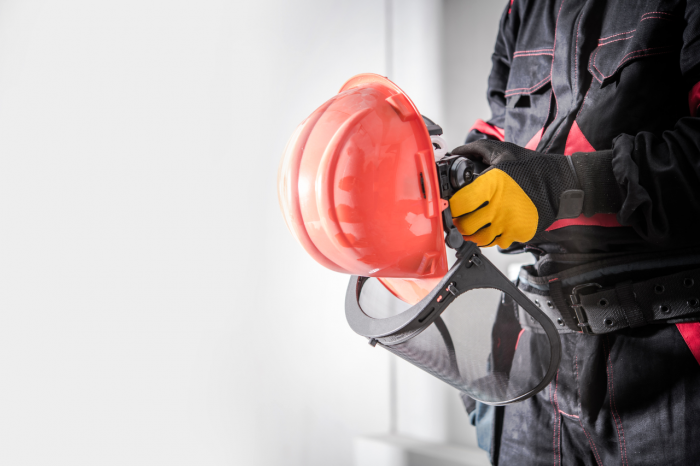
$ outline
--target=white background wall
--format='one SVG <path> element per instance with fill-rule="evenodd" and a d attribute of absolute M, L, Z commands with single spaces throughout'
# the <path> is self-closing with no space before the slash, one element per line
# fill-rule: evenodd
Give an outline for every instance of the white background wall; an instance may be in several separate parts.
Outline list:
<path fill-rule="evenodd" d="M 488 61 L 502 2 L 393 0 L 394 30 L 387 32 L 386 3 L 372 0 L 238 1 L 123 0 L 118 2 L 6 0 L 0 4 L 0 464 L 15 465 L 350 465 L 354 435 L 387 432 L 391 427 L 389 355 L 354 335 L 345 322 L 342 306 L 347 277 L 327 271 L 311 260 L 286 231 L 276 200 L 276 170 L 285 143 L 295 126 L 354 74 L 369 71 L 392 75 L 426 113 L 442 123 L 456 146 L 475 117 L 488 118 L 484 98 Z M 401 42 L 404 37 L 427 37 L 429 42 Z M 442 44 L 443 54 L 424 54 Z"/>

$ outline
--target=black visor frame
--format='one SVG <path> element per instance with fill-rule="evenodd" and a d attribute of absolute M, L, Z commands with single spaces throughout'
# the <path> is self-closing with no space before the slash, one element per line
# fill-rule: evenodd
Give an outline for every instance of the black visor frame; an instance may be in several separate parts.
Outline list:
<path fill-rule="evenodd" d="M 369 339 L 371 344 L 379 344 L 386 347 L 404 342 L 418 335 L 436 321 L 440 316 L 457 297 L 471 290 L 482 288 L 496 289 L 506 293 L 541 326 L 549 341 L 551 356 L 546 374 L 540 382 L 530 390 L 514 398 L 495 402 L 488 400 L 478 400 L 493 405 L 505 405 L 524 400 L 536 394 L 549 384 L 556 374 L 561 356 L 561 344 L 559 334 L 552 321 L 487 259 L 483 255 L 478 247 L 473 242 L 465 242 L 457 251 L 457 261 L 434 289 L 418 303 L 397 315 L 380 319 L 371 317 L 364 312 L 360 305 L 360 296 L 362 288 L 368 277 L 352 276 L 346 293 L 345 305 L 347 322 L 356 333 Z"/>

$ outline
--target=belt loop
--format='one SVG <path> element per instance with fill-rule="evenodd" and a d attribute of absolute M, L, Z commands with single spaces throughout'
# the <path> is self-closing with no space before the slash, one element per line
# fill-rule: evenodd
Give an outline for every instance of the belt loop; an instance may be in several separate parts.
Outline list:
<path fill-rule="evenodd" d="M 580 334 L 581 329 L 579 328 L 575 319 L 575 315 L 566 302 L 559 279 L 552 279 L 549 283 L 550 294 L 564 322 L 568 328 Z"/>
<path fill-rule="evenodd" d="M 632 286 L 632 281 L 626 281 L 615 285 L 615 290 L 617 297 L 619 303 L 630 327 L 637 327 L 645 325 L 646 321 L 643 313 L 635 299 Z"/>

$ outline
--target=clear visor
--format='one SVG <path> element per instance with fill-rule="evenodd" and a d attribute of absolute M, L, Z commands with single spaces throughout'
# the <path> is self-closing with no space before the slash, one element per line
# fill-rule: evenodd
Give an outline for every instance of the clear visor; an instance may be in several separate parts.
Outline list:
<path fill-rule="evenodd" d="M 435 376 L 475 399 L 490 404 L 505 404 L 519 401 L 533 395 L 546 386 L 555 374 L 560 355 L 560 343 L 558 334 L 552 322 L 528 300 L 529 306 L 519 306 L 517 302 L 528 299 L 514 287 L 507 292 L 496 288 L 479 287 L 461 293 L 446 307 L 430 315 L 430 304 L 420 312 L 415 311 L 416 306 L 411 306 L 396 298 L 377 279 L 368 279 L 363 282 L 357 302 L 365 315 L 374 320 L 398 319 L 414 311 L 415 317 L 403 329 L 388 335 L 374 337 L 380 346 Z M 422 317 L 424 325 L 418 325 Z"/>

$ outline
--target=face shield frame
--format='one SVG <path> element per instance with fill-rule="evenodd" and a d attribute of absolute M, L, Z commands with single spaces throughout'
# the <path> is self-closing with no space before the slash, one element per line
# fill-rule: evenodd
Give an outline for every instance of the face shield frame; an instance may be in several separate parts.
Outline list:
<path fill-rule="evenodd" d="M 527 391 L 511 398 L 497 401 L 482 399 L 466 391 L 469 396 L 487 404 L 496 405 L 505 405 L 521 401 L 533 396 L 547 386 L 555 376 L 561 359 L 561 344 L 559 334 L 552 321 L 488 260 L 483 255 L 478 247 L 473 242 L 465 242 L 457 251 L 457 261 L 434 289 L 419 302 L 397 315 L 384 318 L 373 318 L 363 311 L 360 302 L 360 294 L 368 277 L 352 276 L 347 289 L 345 304 L 346 318 L 353 331 L 369 339 L 373 346 L 377 344 L 392 352 L 390 347 L 406 342 L 419 335 L 434 323 L 442 337 L 446 346 L 450 364 L 457 368 L 453 344 L 450 334 L 440 316 L 454 301 L 457 297 L 472 290 L 483 288 L 495 289 L 507 294 L 540 325 L 548 340 L 550 353 L 550 360 L 545 374 L 541 381 Z"/>

